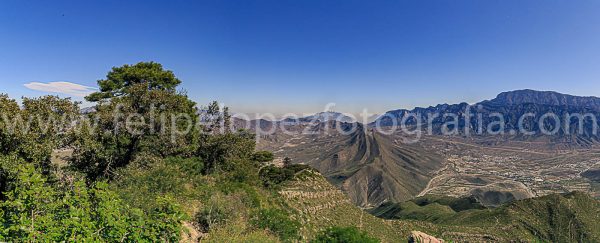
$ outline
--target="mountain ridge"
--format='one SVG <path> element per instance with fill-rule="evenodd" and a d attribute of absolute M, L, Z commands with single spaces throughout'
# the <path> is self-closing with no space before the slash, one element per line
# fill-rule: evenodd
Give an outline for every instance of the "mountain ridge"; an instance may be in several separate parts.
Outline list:
<path fill-rule="evenodd" d="M 503 92 L 497 95 L 497 97 L 489 101 L 491 102 L 511 105 L 515 105 L 529 103 L 544 105 L 565 106 L 584 106 L 600 108 L 600 98 L 592 96 L 578 96 L 561 93 L 553 91 L 540 91 L 529 89 L 525 89 L 521 90 L 518 90 Z"/>

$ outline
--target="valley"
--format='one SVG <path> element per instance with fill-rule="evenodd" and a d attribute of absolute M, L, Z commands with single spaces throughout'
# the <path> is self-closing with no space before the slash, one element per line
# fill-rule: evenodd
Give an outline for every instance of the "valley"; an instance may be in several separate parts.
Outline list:
<path fill-rule="evenodd" d="M 592 187 L 592 181 L 582 177 L 581 173 L 600 165 L 599 148 L 574 149 L 566 150 L 530 149 L 536 145 L 527 144 L 527 142 L 509 142 L 492 146 L 482 146 L 485 142 L 481 140 L 469 140 L 454 138 L 426 137 L 419 142 L 431 151 L 439 151 L 446 160 L 446 166 L 437 172 L 426 188 L 418 196 L 423 196 L 427 194 L 453 196 L 457 197 L 472 195 L 476 196 L 486 205 L 498 205 L 505 201 L 546 195 L 554 193 L 563 193 L 573 191 L 582 191 L 598 197 L 598 191 Z M 516 147 L 521 144 L 522 148 Z"/>

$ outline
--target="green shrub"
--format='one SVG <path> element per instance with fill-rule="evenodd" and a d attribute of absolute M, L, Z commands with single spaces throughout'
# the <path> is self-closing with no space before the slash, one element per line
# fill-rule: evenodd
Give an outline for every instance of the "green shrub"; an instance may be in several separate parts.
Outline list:
<path fill-rule="evenodd" d="M 275 188 L 279 185 L 284 182 L 292 179 L 295 174 L 293 170 L 285 168 L 281 168 L 274 166 L 268 166 L 261 169 L 259 173 L 259 176 L 264 186 L 268 188 Z"/>
<path fill-rule="evenodd" d="M 332 227 L 320 233 L 312 242 L 315 243 L 375 243 L 380 242 L 378 239 L 371 237 L 365 232 L 363 232 L 354 227 Z"/>
<path fill-rule="evenodd" d="M 166 164 L 170 166 L 178 166 L 179 170 L 187 174 L 194 175 L 200 175 L 204 167 L 204 164 L 201 158 L 197 157 L 186 158 L 182 157 L 167 157 L 165 160 L 165 164 Z"/>
<path fill-rule="evenodd" d="M 272 232 L 276 235 L 280 237 L 281 240 L 286 241 L 292 241 L 298 239 L 298 231 L 300 226 L 297 222 L 290 220 L 288 215 L 285 211 L 273 208 L 271 209 L 261 209 L 252 216 L 251 224 L 258 228 L 262 229 L 266 229 Z"/>
<path fill-rule="evenodd" d="M 303 170 L 312 168 L 308 166 L 300 164 L 293 164 L 295 165 L 290 165 L 283 167 L 277 167 L 272 165 L 268 166 L 262 168 L 259 173 L 259 177 L 264 186 L 268 188 L 276 188 L 282 183 L 290 180 L 294 178 L 295 174 Z"/>
<path fill-rule="evenodd" d="M 272 152 L 268 151 L 256 151 L 252 156 L 252 160 L 258 162 L 263 163 L 270 162 L 274 160 L 274 156 Z"/>
<path fill-rule="evenodd" d="M 202 210 L 197 213 L 194 218 L 194 221 L 199 230 L 206 233 L 217 225 L 224 225 L 228 221 L 233 218 L 234 218 L 236 210 L 241 212 L 241 208 L 237 208 L 233 205 L 234 201 L 220 193 L 217 193 L 211 197 L 207 203 Z"/>
<path fill-rule="evenodd" d="M 230 171 L 224 173 L 227 177 L 227 179 L 233 182 L 244 183 L 250 185 L 258 185 L 259 177 L 258 172 L 258 168 L 255 162 L 247 160 L 234 161 L 235 165 Z"/>
<path fill-rule="evenodd" d="M 158 206 L 147 211 L 130 207 L 119 198 L 117 193 L 110 190 L 107 183 L 99 182 L 89 189 L 81 180 L 70 185 L 57 185 L 49 183 L 41 173 L 35 169 L 31 163 L 18 166 L 9 182 L 12 189 L 6 192 L 4 201 L 0 202 L 1 221 L 0 228 L 0 239 L 4 241 L 73 242 L 83 241 L 100 242 L 104 241 L 109 242 L 125 241 L 129 242 L 150 241 L 174 242 L 180 240 L 181 222 L 186 217 L 170 199 L 161 197 L 156 199 Z"/>

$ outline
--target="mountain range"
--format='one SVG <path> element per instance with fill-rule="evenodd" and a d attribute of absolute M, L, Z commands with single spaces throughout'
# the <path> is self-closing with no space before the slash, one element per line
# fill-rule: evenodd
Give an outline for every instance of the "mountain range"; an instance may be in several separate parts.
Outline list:
<path fill-rule="evenodd" d="M 369 124 L 371 126 L 390 126 L 403 123 L 409 125 L 417 125 L 417 117 L 421 119 L 421 124 L 431 124 L 431 132 L 438 135 L 442 135 L 445 129 L 463 135 L 499 135 L 509 135 L 513 140 L 534 139 L 549 139 L 554 142 L 565 142 L 584 146 L 599 142 L 599 138 L 597 128 L 599 124 L 596 118 L 600 116 L 600 98 L 594 97 L 583 97 L 568 95 L 550 91 L 519 90 L 500 93 L 496 98 L 479 102 L 474 104 L 463 103 L 455 104 L 442 104 L 425 108 L 418 107 L 411 110 L 403 109 L 388 111 L 376 121 Z M 452 122 L 453 117 L 444 117 L 445 114 L 458 114 L 456 123 Z M 553 136 L 543 136 L 545 132 L 554 132 Z M 501 119 L 505 123 L 502 127 L 498 123 Z M 466 113 L 471 115 L 467 120 Z"/>

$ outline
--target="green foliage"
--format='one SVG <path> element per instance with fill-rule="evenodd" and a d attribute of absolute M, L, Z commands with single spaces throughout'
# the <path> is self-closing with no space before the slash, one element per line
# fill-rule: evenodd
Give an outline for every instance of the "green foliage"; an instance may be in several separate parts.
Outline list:
<path fill-rule="evenodd" d="M 200 136 L 197 124 L 198 120 L 196 113 L 195 103 L 191 101 L 184 95 L 171 90 L 155 89 L 150 90 L 142 84 L 128 86 L 128 95 L 112 98 L 109 102 L 101 103 L 96 106 L 97 111 L 92 114 L 98 123 L 94 128 L 88 127 L 88 131 L 79 133 L 74 142 L 75 151 L 71 163 L 74 168 L 87 174 L 89 178 L 109 177 L 114 173 L 115 169 L 123 167 L 134 161 L 142 163 L 148 162 L 148 157 L 159 157 L 178 156 L 189 157 L 195 154 L 197 150 Z"/>
<path fill-rule="evenodd" d="M 202 242 L 211 242 L 220 243 L 224 242 L 239 243 L 274 243 L 281 242 L 277 236 L 272 235 L 269 231 L 263 230 L 258 230 L 252 227 L 248 226 L 247 222 L 240 220 L 241 221 L 236 221 L 211 230 L 207 237 L 202 240 Z"/>
<path fill-rule="evenodd" d="M 234 165 L 230 167 L 229 171 L 222 173 L 223 175 L 228 177 L 228 180 L 235 182 L 244 183 L 250 185 L 259 185 L 258 165 L 254 161 L 246 160 L 234 160 L 230 162 Z"/>
<path fill-rule="evenodd" d="M 252 160 L 262 163 L 270 162 L 274 160 L 274 156 L 272 152 L 268 151 L 256 151 L 252 156 Z"/>
<path fill-rule="evenodd" d="M 79 111 L 78 104 L 73 102 L 69 99 L 62 99 L 56 96 L 46 96 L 34 99 L 27 98 L 23 98 L 23 108 L 21 109 L 17 103 L 6 95 L 0 95 L 0 154 L 4 155 L 15 154 L 22 158 L 46 169 L 49 164 L 52 151 L 62 145 L 68 143 L 67 129 L 77 117 Z"/>
<path fill-rule="evenodd" d="M 277 167 L 272 165 L 264 167 L 259 171 L 259 176 L 264 186 L 268 188 L 277 188 L 281 184 L 286 181 L 293 179 L 295 174 L 303 170 L 311 168 L 309 166 L 298 164 L 294 164 L 296 165 L 291 165 L 283 167 Z"/>
<path fill-rule="evenodd" d="M 457 212 L 463 211 L 471 209 L 485 209 L 486 207 L 479 202 L 474 196 L 456 198 L 447 196 L 439 196 L 427 195 L 425 196 L 416 198 L 410 201 L 412 201 L 419 206 L 423 206 L 435 203 L 448 206 L 453 210 Z"/>
<path fill-rule="evenodd" d="M 509 241 L 577 242 L 595 242 L 600 240 L 600 235 L 594 232 L 600 232 L 600 224 L 598 218 L 600 211 L 600 202 L 581 192 L 573 192 L 565 195 L 552 194 L 540 197 L 515 201 L 496 208 L 482 208 L 467 198 L 453 199 L 446 197 L 434 197 L 420 198 L 410 201 L 397 204 L 386 204 L 370 212 L 378 216 L 390 219 L 427 221 L 434 223 L 443 229 L 456 226 L 474 228 L 483 228 L 488 234 L 503 237 Z M 457 212 L 452 207 L 459 209 L 465 209 Z M 499 226 L 505 230 L 498 231 Z M 423 203 L 422 207 L 416 203 Z"/>
<path fill-rule="evenodd" d="M 86 100 L 93 102 L 120 96 L 126 95 L 130 92 L 129 87 L 142 84 L 149 90 L 158 90 L 175 91 L 175 88 L 182 82 L 176 78 L 172 71 L 164 70 L 161 64 L 153 62 L 141 62 L 134 65 L 126 65 L 119 67 L 113 67 L 111 71 L 107 74 L 106 79 L 100 80 L 97 82 L 100 88 L 100 92 L 93 93 L 86 97 Z"/>
<path fill-rule="evenodd" d="M 272 166 L 267 166 L 261 169 L 259 176 L 264 186 L 268 188 L 275 188 L 282 183 L 286 181 L 291 180 L 294 176 L 294 171 L 286 168 L 282 168 L 270 165 Z"/>
<path fill-rule="evenodd" d="M 227 200 L 224 196 L 218 194 L 210 198 L 208 203 L 201 211 L 197 213 L 194 219 L 196 224 L 202 232 L 209 232 L 210 229 L 218 225 L 222 225 L 226 223 L 229 219 L 233 217 L 234 211 L 231 210 L 239 210 L 232 207 L 232 202 Z"/>
<path fill-rule="evenodd" d="M 333 227 L 324 231 L 319 235 L 311 242 L 316 243 L 375 243 L 380 242 L 379 240 L 370 236 L 366 233 L 361 231 L 354 227 Z"/>
<path fill-rule="evenodd" d="M 180 222 L 186 217 L 168 198 L 158 198 L 158 207 L 146 212 L 128 206 L 113 192 L 108 189 L 108 184 L 101 182 L 97 183 L 93 188 L 88 188 L 83 182 L 76 182 L 70 185 L 52 186 L 31 164 L 18 165 L 12 172 L 11 190 L 6 193 L 6 199 L 0 203 L 2 224 L 0 228 L 0 238 L 5 240 L 24 241 L 125 241 L 129 242 L 148 241 L 178 241 L 181 228 Z"/>
<path fill-rule="evenodd" d="M 293 241 L 299 238 L 298 232 L 301 224 L 290 219 L 288 214 L 284 211 L 279 209 L 273 208 L 268 208 L 266 209 L 261 209 L 257 212 L 255 214 L 251 221 L 251 224 L 261 229 L 266 229 L 272 232 L 276 235 L 278 235 L 281 240 L 286 241 Z"/>
<path fill-rule="evenodd" d="M 204 174 L 216 173 L 226 171 L 231 171 L 236 166 L 236 162 L 250 159 L 255 149 L 255 144 L 254 135 L 243 131 L 236 133 L 230 133 L 207 135 L 204 138 L 198 149 L 198 155 L 205 161 Z"/>
<path fill-rule="evenodd" d="M 124 200 L 133 206 L 147 210 L 156 206 L 155 196 L 170 196 L 182 203 L 189 201 L 202 196 L 202 190 L 206 185 L 206 181 L 201 175 L 199 169 L 203 168 L 200 159 L 195 158 L 169 157 L 165 159 L 159 159 L 148 166 L 142 168 L 131 166 L 119 171 L 120 176 L 114 181 L 115 189 Z"/>
<path fill-rule="evenodd" d="M 384 218 L 403 219 L 425 220 L 433 222 L 442 222 L 448 218 L 453 216 L 458 212 L 476 209 L 486 209 L 475 197 L 466 197 L 456 198 L 445 196 L 440 196 L 426 195 L 428 196 L 419 197 L 406 202 L 398 203 L 385 203 L 376 208 L 369 210 L 370 213 L 378 217 Z"/>

